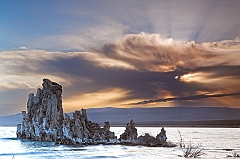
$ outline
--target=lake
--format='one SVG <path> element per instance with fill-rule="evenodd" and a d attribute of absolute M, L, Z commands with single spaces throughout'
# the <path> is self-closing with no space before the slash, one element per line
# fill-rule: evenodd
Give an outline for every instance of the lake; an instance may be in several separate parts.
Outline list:
<path fill-rule="evenodd" d="M 38 159 L 43 158 L 50 159 L 69 158 L 67 159 L 84 158 L 124 158 L 128 159 L 133 158 L 164 158 L 168 159 L 177 158 L 183 158 L 183 150 L 179 146 L 170 148 L 162 147 L 127 146 L 121 145 L 101 145 L 79 146 L 74 146 L 56 145 L 51 142 L 38 142 L 26 140 L 20 140 L 16 138 L 16 127 L 0 127 L 0 159 Z M 229 155 L 233 155 L 233 153 L 240 154 L 240 128 L 192 128 L 180 127 L 176 128 L 172 127 L 164 127 L 167 133 L 168 141 L 175 143 L 180 143 L 180 138 L 179 131 L 186 146 L 190 144 L 195 145 L 200 144 L 200 148 L 202 148 L 204 153 L 200 158 L 225 158 Z M 156 136 L 160 131 L 162 127 L 136 127 L 138 131 L 138 135 L 143 135 L 146 133 Z M 112 127 L 111 130 L 119 137 L 124 131 L 125 127 Z"/>

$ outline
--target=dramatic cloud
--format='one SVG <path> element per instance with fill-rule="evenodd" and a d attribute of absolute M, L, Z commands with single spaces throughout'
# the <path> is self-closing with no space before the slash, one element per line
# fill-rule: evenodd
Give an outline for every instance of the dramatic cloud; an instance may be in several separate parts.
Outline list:
<path fill-rule="evenodd" d="M 142 106 L 142 100 L 146 105 L 153 106 L 221 106 L 238 107 L 239 94 L 233 94 L 239 92 L 240 76 L 239 39 L 201 43 L 176 41 L 172 39 L 165 39 L 157 34 L 150 34 L 142 33 L 140 34 L 129 34 L 119 39 L 114 43 L 105 44 L 102 48 L 93 52 L 53 52 L 41 50 L 20 50 L 4 51 L 0 52 L 0 67 L 1 79 L 0 77 L 1 114 L 10 113 L 8 107 L 16 108 L 16 112 L 24 108 L 27 98 L 28 93 L 35 92 L 37 88 L 41 87 L 42 79 L 48 78 L 63 85 L 63 106 L 65 111 L 71 111 L 77 109 L 92 107 L 102 107 L 106 106 L 127 107 L 131 105 L 122 105 L 128 103 L 136 103 L 131 106 Z"/>
<path fill-rule="evenodd" d="M 143 33 L 139 34 L 133 34 L 127 35 L 115 44 L 106 44 L 103 49 L 103 53 L 108 57 L 116 60 L 123 61 L 127 63 L 135 68 L 143 71 L 147 70 L 150 71 L 163 72 L 167 72 L 172 70 L 176 70 L 177 68 L 192 69 L 199 67 L 203 67 L 219 65 L 240 65 L 240 61 L 236 57 L 240 58 L 239 52 L 240 48 L 240 42 L 238 38 L 234 40 L 222 41 L 218 42 L 197 44 L 194 41 L 190 42 L 184 43 L 170 39 L 165 39 L 161 38 L 158 34 L 150 34 Z"/>
<path fill-rule="evenodd" d="M 195 1 L 190 0 L 180 1 L 151 0 L 147 1 L 139 0 L 114 1 L 110 0 L 100 1 L 70 1 L 59 0 L 57 6 L 55 1 L 49 1 L 45 3 L 38 1 L 33 1 L 14 3 L 5 0 L 0 7 L 1 13 L 5 17 L 0 19 L 1 28 L 0 51 L 0 114 L 17 113 L 20 109 L 24 109 L 28 92 L 33 92 L 40 87 L 43 78 L 48 78 L 63 85 L 63 96 L 64 110 L 70 111 L 79 108 L 107 106 L 124 106 L 121 104 L 159 99 L 176 98 L 203 95 L 231 94 L 239 91 L 240 80 L 240 27 L 240 0 L 222 1 L 207 0 Z M 149 104 L 149 106 L 212 106 L 239 107 L 239 95 L 214 98 L 205 98 L 197 100 L 176 100 Z"/>

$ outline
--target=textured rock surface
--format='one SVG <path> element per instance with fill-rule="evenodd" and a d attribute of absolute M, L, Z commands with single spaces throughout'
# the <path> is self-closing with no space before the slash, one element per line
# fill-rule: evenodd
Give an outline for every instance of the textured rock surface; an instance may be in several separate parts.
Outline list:
<path fill-rule="evenodd" d="M 121 133 L 119 140 L 126 142 L 134 142 L 137 138 L 138 134 L 137 133 L 137 129 L 135 127 L 134 121 L 131 119 L 132 120 L 128 123 L 127 123 L 125 131 L 122 135 Z"/>
<path fill-rule="evenodd" d="M 162 128 L 160 133 L 155 137 L 152 136 L 147 133 L 143 136 L 139 136 L 136 140 L 136 144 L 144 145 L 145 146 L 150 146 L 154 147 L 155 146 L 170 147 L 175 147 L 176 145 L 170 142 L 167 142 L 167 140 L 166 131 Z"/>
<path fill-rule="evenodd" d="M 72 119 L 68 114 L 63 115 L 62 102 L 62 86 L 58 84 L 47 79 L 43 79 L 42 89 L 38 88 L 35 96 L 30 92 L 27 103 L 27 112 L 22 110 L 22 122 L 17 125 L 17 137 L 23 139 L 29 139 L 37 141 L 52 141 L 58 144 L 87 144 L 120 144 L 133 145 L 156 146 L 174 146 L 166 142 L 166 131 L 162 128 L 161 132 L 156 136 L 158 137 L 153 137 L 148 134 L 147 133 L 143 136 L 138 137 L 137 130 L 135 127 L 134 121 L 132 120 L 127 124 L 124 132 L 118 140 L 114 133 L 110 131 L 110 126 L 109 122 L 105 122 L 103 127 L 101 129 L 100 124 L 89 121 L 87 115 L 85 108 L 80 111 L 76 110 L 73 114 Z"/>
<path fill-rule="evenodd" d="M 140 145 L 154 147 L 172 147 L 177 146 L 174 144 L 166 141 L 167 139 L 166 132 L 163 127 L 160 132 L 156 137 L 149 135 L 147 132 L 143 137 L 142 135 L 138 137 L 137 130 L 135 127 L 134 121 L 131 118 L 131 120 L 128 124 L 127 122 L 126 128 L 123 134 L 121 134 L 119 139 L 121 144 L 128 145 Z"/>
<path fill-rule="evenodd" d="M 105 122 L 105 124 L 103 128 L 101 128 L 99 124 L 89 121 L 87 117 L 86 110 L 82 108 L 81 112 L 76 110 L 74 114 L 73 115 L 73 119 L 69 119 L 71 118 L 66 114 L 65 113 L 65 118 L 63 122 L 63 137 L 58 139 L 55 143 L 62 144 L 89 144 L 108 143 L 113 143 L 117 142 L 117 139 L 114 133 L 110 131 L 110 126 L 109 122 Z"/>
<path fill-rule="evenodd" d="M 66 114 L 64 119 L 62 104 L 62 86 L 58 84 L 47 79 L 43 79 L 42 89 L 38 88 L 35 97 L 33 93 L 30 93 L 27 104 L 27 112 L 25 111 L 22 112 L 22 123 L 17 125 L 17 137 L 23 139 L 30 139 L 38 141 L 53 141 L 59 144 L 81 144 L 96 143 L 115 142 L 117 141 L 116 137 L 113 132 L 110 131 L 110 125 L 107 121 L 102 129 L 99 124 L 92 122 L 88 120 L 86 110 L 76 111 L 73 115 L 73 120 Z"/>
<path fill-rule="evenodd" d="M 17 137 L 24 139 L 31 139 L 39 141 L 55 141 L 55 139 L 62 136 L 63 109 L 62 108 L 62 86 L 54 82 L 52 82 L 48 79 L 43 79 L 42 89 L 38 89 L 35 97 L 33 93 L 30 93 L 27 103 L 27 114 L 26 111 L 21 112 L 23 116 L 22 123 L 18 125 L 17 130 Z"/>
<path fill-rule="evenodd" d="M 151 146 L 158 144 L 159 142 L 156 138 L 152 136 L 147 133 L 146 132 L 144 136 L 139 136 L 137 140 L 137 143 L 142 145 Z"/>
<path fill-rule="evenodd" d="M 166 132 L 162 126 L 161 132 L 155 137 L 162 143 L 166 142 L 167 139 Z"/>

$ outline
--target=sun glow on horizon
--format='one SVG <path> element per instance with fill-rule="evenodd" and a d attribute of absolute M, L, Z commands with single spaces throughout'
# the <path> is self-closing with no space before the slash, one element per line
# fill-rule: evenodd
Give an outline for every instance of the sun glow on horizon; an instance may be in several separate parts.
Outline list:
<path fill-rule="evenodd" d="M 80 95 L 68 98 L 63 100 L 63 105 L 64 111 L 69 112 L 67 111 L 72 111 L 76 109 L 87 108 L 92 108 L 111 107 L 128 107 L 121 104 L 124 102 L 134 102 L 139 100 L 140 99 L 132 100 L 124 100 L 125 97 L 127 97 L 127 95 L 129 92 L 129 91 L 121 89 L 122 88 L 106 88 L 108 89 L 99 90 L 101 91 L 87 93 Z"/>

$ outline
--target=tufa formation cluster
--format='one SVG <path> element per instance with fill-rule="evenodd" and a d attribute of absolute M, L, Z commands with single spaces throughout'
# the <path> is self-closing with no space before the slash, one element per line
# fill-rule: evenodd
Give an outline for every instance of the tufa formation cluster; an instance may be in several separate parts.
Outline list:
<path fill-rule="evenodd" d="M 49 141 L 54 142 L 57 144 L 72 145 L 79 144 L 83 144 L 87 145 L 92 144 L 120 144 L 133 145 L 156 146 L 177 146 L 173 144 L 168 142 L 167 143 L 166 131 L 162 128 L 161 132 L 155 137 L 151 136 L 147 133 L 143 136 L 138 137 L 137 130 L 135 127 L 134 121 L 132 120 L 127 124 L 124 132 L 118 140 L 114 133 L 110 131 L 110 126 L 109 122 L 105 122 L 103 127 L 101 129 L 100 124 L 89 121 L 87 115 L 85 108 L 80 111 L 76 110 L 73 114 L 73 118 L 66 114 L 64 117 L 62 106 L 62 86 L 58 84 L 47 79 L 43 79 L 42 89 L 37 89 L 36 95 L 30 92 L 27 104 L 27 112 L 22 110 L 22 119 L 21 123 L 17 125 L 17 137 L 21 139 L 28 139 L 38 141 Z"/>
<path fill-rule="evenodd" d="M 23 139 L 31 139 L 37 141 L 53 141 L 59 144 L 81 144 L 98 143 L 117 142 L 116 137 L 113 132 L 110 131 L 110 126 L 109 122 L 105 122 L 104 128 L 101 128 L 99 124 L 89 121 L 87 116 L 85 108 L 80 111 L 75 111 L 72 120 L 67 114 L 63 115 L 62 102 L 62 86 L 58 84 L 47 79 L 43 79 L 42 89 L 38 89 L 35 97 L 33 93 L 29 94 L 27 105 L 27 114 L 26 111 L 21 112 L 23 116 L 21 124 L 17 124 L 17 137 Z"/>

